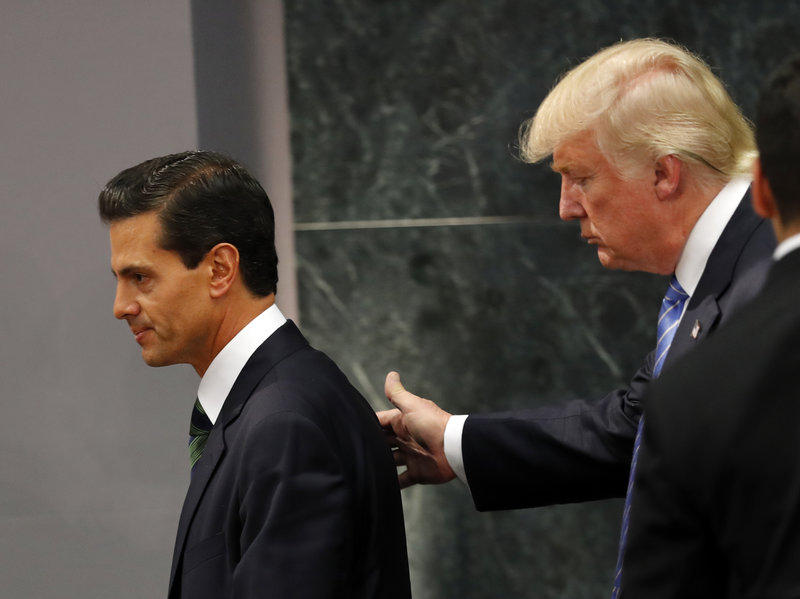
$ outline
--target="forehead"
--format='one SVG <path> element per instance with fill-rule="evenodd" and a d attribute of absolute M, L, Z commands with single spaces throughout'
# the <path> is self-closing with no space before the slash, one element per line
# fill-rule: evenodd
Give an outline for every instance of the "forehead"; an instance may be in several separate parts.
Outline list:
<path fill-rule="evenodd" d="M 161 226 L 157 213 L 147 213 L 115 221 L 110 225 L 109 232 L 111 251 L 111 268 L 117 273 L 134 264 L 156 264 L 168 259 L 174 252 L 165 250 L 160 247 L 158 242 L 161 232 Z"/>
<path fill-rule="evenodd" d="M 599 168 L 607 164 L 607 161 L 597 146 L 593 132 L 582 132 L 557 145 L 553 153 L 553 160 L 551 167 L 555 172 L 566 173 L 579 169 L 592 168 Z"/>

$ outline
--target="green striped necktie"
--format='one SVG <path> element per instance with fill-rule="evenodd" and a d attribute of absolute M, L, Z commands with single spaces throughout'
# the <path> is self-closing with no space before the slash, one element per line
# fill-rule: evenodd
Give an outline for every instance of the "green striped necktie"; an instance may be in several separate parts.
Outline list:
<path fill-rule="evenodd" d="M 199 400 L 200 399 L 196 399 L 191 417 L 190 426 L 189 448 L 191 469 L 201 457 L 209 435 L 213 425 L 204 410 Z"/>

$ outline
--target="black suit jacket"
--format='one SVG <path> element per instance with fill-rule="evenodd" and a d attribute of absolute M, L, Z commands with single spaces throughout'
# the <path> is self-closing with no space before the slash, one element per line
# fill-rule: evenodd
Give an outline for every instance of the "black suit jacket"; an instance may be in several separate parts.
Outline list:
<path fill-rule="evenodd" d="M 235 382 L 208 439 L 202 458 L 195 466 L 180 519 L 173 560 L 169 594 L 170 598 L 337 598 L 410 598 L 403 516 L 396 469 L 373 410 L 328 357 L 310 347 L 291 320 L 282 326 L 253 354 Z"/>
<path fill-rule="evenodd" d="M 653 598 L 712 599 L 721 597 L 771 599 L 800 598 L 800 385 L 800 251 L 794 251 L 774 265 L 762 293 L 719 333 L 655 383 L 647 400 L 643 441 L 637 468 L 622 588 L 624 596 L 633 599 Z"/>
<path fill-rule="evenodd" d="M 633 443 L 642 409 L 641 400 L 651 379 L 654 357 L 651 351 L 628 385 L 596 400 L 578 400 L 539 409 L 470 416 L 466 419 L 462 437 L 462 450 L 468 482 L 476 508 L 480 511 L 531 507 L 625 496 Z M 678 329 L 665 363 L 664 370 L 728 319 L 735 310 L 753 297 L 763 283 L 775 241 L 771 226 L 753 213 L 748 192 L 741 201 L 712 252 Z M 694 323 L 698 323 L 699 331 L 693 336 Z"/>

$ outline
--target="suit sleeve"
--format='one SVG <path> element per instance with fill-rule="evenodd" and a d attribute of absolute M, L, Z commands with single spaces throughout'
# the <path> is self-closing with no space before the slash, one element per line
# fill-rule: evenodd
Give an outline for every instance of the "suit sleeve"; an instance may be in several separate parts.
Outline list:
<path fill-rule="evenodd" d="M 530 410 L 469 416 L 465 423 L 462 438 L 462 449 L 468 484 L 476 507 L 480 511 L 537 507 L 559 503 L 569 503 L 624 496 L 627 486 L 633 442 L 641 413 L 641 399 L 651 378 L 653 356 L 651 352 L 628 385 L 596 400 L 575 400 L 559 405 Z"/>
<path fill-rule="evenodd" d="M 267 417 L 248 432 L 246 463 L 241 465 L 239 518 L 242 523 L 240 546 L 241 556 L 233 572 L 234 597 L 243 598 L 271 596 L 278 597 L 330 598 L 342 596 L 351 564 L 347 563 L 354 525 L 351 500 L 339 461 L 327 438 L 313 422 L 295 412 L 281 412 Z"/>

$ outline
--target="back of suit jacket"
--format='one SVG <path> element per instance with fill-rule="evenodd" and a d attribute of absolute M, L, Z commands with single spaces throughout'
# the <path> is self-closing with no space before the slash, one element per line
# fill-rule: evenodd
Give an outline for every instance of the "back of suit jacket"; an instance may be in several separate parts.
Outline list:
<path fill-rule="evenodd" d="M 256 351 L 238 378 L 225 403 L 199 462 L 195 467 L 180 523 L 173 564 L 171 597 L 202 597 L 405 598 L 410 595 L 403 515 L 395 467 L 372 409 L 329 358 L 309 346 L 292 322 L 287 322 Z"/>

